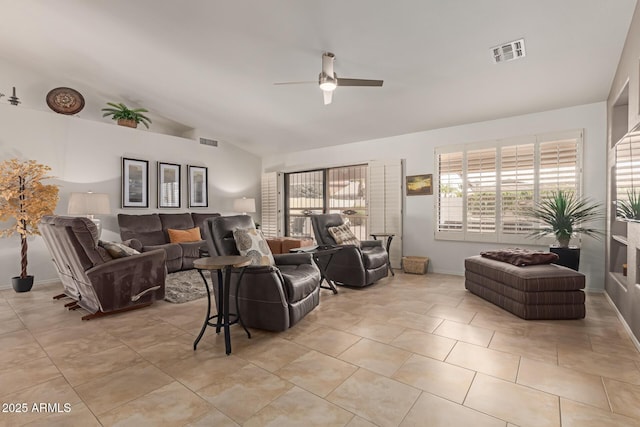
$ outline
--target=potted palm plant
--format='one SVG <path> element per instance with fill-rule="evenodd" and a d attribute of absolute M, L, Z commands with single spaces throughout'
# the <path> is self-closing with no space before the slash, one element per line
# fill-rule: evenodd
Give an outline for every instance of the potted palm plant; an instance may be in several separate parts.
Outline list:
<path fill-rule="evenodd" d="M 22 162 L 17 159 L 11 159 L 0 163 L 0 221 L 7 221 L 14 219 L 16 223 L 4 230 L 0 230 L 0 236 L 8 236 L 16 233 L 20 235 L 21 243 L 21 275 L 12 278 L 12 284 L 16 292 L 27 292 L 32 288 L 34 277 L 27 274 L 27 253 L 28 247 L 27 236 L 32 235 L 39 235 L 37 224 L 43 216 L 53 213 L 58 201 L 58 185 L 45 185 L 42 181 L 51 177 L 45 175 L 50 171 L 50 167 L 40 164 L 32 160 Z"/>
<path fill-rule="evenodd" d="M 617 216 L 624 218 L 624 219 L 638 221 L 640 220 L 640 193 L 636 192 L 635 188 L 627 191 L 627 200 L 621 200 L 617 201 L 616 206 L 616 210 Z"/>
<path fill-rule="evenodd" d="M 148 130 L 151 121 L 148 117 L 144 115 L 149 110 L 142 108 L 134 109 L 130 109 L 121 103 L 115 103 L 107 102 L 108 107 L 102 109 L 103 113 L 103 117 L 111 116 L 113 120 L 117 121 L 118 125 L 136 128 L 139 123 L 142 123 Z"/>
<path fill-rule="evenodd" d="M 602 218 L 601 205 L 586 198 L 579 198 L 571 191 L 558 190 L 554 191 L 535 206 L 524 211 L 524 215 L 537 220 L 542 223 L 541 227 L 530 233 L 531 237 L 538 238 L 551 235 L 555 237 L 558 244 L 550 247 L 550 251 L 556 253 L 560 257 L 557 264 L 569 267 L 577 271 L 579 267 L 580 248 L 569 246 L 572 236 L 580 234 L 596 238 L 604 233 L 599 230 L 588 227 L 588 223 Z"/>

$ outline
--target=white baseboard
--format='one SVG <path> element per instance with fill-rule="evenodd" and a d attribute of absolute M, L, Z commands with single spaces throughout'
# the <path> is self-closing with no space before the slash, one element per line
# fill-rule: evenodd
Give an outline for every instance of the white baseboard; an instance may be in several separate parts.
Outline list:
<path fill-rule="evenodd" d="M 606 298 L 615 311 L 619 319 L 623 325 L 629 336 L 632 341 L 638 350 L 640 352 L 640 342 L 637 337 L 636 338 L 631 329 L 625 320 L 608 294 L 609 293 L 603 292 Z"/>

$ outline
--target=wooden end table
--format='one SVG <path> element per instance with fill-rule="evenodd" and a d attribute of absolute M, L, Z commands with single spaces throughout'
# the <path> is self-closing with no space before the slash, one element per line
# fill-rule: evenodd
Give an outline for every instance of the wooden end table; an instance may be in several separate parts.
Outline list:
<path fill-rule="evenodd" d="M 238 293 L 240 285 L 244 272 L 244 268 L 251 263 L 251 258 L 244 256 L 214 256 L 212 257 L 201 258 L 194 261 L 194 266 L 200 274 L 204 282 L 207 293 L 207 311 L 204 323 L 199 334 L 194 343 L 194 352 L 208 325 L 209 326 L 215 326 L 218 334 L 222 326 L 224 331 L 225 341 L 225 349 L 228 356 L 231 352 L 231 345 L 229 328 L 231 324 L 240 323 L 250 339 L 251 335 L 242 321 L 238 305 Z M 211 313 L 211 291 L 203 270 L 213 271 L 217 271 L 218 285 L 217 314 L 212 316 Z M 238 282 L 238 286 L 236 290 L 236 313 L 229 313 L 229 298 L 232 268 L 242 268 Z M 230 315 L 234 317 L 233 321 L 228 320 Z M 216 323 L 210 323 L 212 319 L 216 319 Z M 223 279 L 223 270 L 225 274 Z"/>

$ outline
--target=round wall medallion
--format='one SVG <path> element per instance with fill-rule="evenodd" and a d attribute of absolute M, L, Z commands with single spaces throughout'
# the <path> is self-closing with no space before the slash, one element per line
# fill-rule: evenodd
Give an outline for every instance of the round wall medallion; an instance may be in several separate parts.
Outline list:
<path fill-rule="evenodd" d="M 85 101 L 82 95 L 77 91 L 73 89 L 65 87 L 60 87 L 51 90 L 47 95 L 46 98 L 47 105 L 55 112 L 62 114 L 71 115 L 78 113 L 84 108 Z"/>

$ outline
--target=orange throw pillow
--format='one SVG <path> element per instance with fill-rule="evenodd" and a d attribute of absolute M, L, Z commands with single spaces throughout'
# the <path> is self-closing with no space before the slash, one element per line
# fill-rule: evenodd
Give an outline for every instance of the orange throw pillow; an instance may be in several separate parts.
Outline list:
<path fill-rule="evenodd" d="M 168 233 L 171 244 L 172 243 L 197 242 L 202 240 L 199 227 L 195 227 L 195 228 L 183 230 L 175 229 L 167 229 Z"/>

